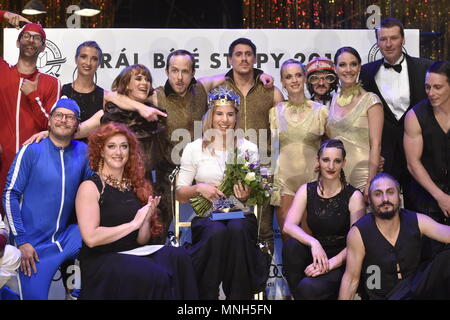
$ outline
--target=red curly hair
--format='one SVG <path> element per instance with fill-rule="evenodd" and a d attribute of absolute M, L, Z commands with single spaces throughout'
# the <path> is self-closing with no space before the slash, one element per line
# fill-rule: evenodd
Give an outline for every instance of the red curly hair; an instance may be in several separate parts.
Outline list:
<path fill-rule="evenodd" d="M 141 204 L 143 205 L 147 204 L 148 197 L 153 194 L 153 189 L 150 183 L 145 178 L 145 171 L 143 157 L 143 153 L 140 144 L 135 135 L 128 127 L 119 123 L 111 122 L 104 125 L 90 135 L 88 139 L 88 149 L 89 153 L 88 156 L 91 168 L 98 172 L 100 163 L 103 158 L 101 155 L 107 140 L 116 135 L 121 134 L 125 136 L 129 145 L 129 158 L 124 168 L 123 177 L 130 179 L 134 191 Z M 159 219 L 159 214 L 154 214 L 151 219 L 151 233 L 152 237 L 156 237 L 161 234 L 163 230 L 163 226 Z"/>

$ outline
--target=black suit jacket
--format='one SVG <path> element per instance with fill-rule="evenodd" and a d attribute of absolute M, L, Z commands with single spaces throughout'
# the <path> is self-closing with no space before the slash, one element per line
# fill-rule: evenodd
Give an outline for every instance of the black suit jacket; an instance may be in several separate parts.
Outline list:
<path fill-rule="evenodd" d="M 407 169 L 403 146 L 404 118 L 407 111 L 423 99 L 427 97 L 424 86 L 426 71 L 433 61 L 421 58 L 416 58 L 405 55 L 408 70 L 410 94 L 410 104 L 407 110 L 398 121 L 384 99 L 375 81 L 375 77 L 383 62 L 383 59 L 378 60 L 370 63 L 364 64 L 361 69 L 360 78 L 365 89 L 378 95 L 383 103 L 384 113 L 384 123 L 382 137 L 382 145 L 381 154 L 385 159 L 384 171 L 390 173 L 401 182 L 405 180 L 405 175 L 409 176 Z"/>

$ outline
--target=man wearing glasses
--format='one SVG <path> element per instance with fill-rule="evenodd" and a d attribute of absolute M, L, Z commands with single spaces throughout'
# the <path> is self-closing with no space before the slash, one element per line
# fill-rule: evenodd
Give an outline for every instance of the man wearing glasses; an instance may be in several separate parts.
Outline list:
<path fill-rule="evenodd" d="M 337 87 L 337 78 L 334 63 L 327 58 L 323 57 L 317 57 L 309 62 L 307 65 L 307 87 L 313 101 L 320 103 L 329 107 L 332 97 L 332 93 L 336 91 Z"/>
<path fill-rule="evenodd" d="M 0 160 L 0 191 L 4 188 L 6 176 L 14 156 L 24 141 L 32 135 L 45 129 L 48 121 L 48 112 L 59 97 L 60 87 L 58 79 L 50 75 L 39 73 L 36 64 L 39 54 L 44 51 L 46 36 L 41 25 L 32 23 L 22 16 L 6 11 L 0 10 L 0 22 L 4 20 L 16 28 L 20 29 L 20 24 L 26 23 L 19 35 L 16 45 L 19 49 L 19 57 L 16 65 L 9 64 L 0 56 L 0 73 L 2 77 L 0 84 L 0 113 L 2 117 L 2 126 L 0 126 L 0 146 L 3 150 Z"/>
<path fill-rule="evenodd" d="M 9 171 L 3 196 L 3 204 L 10 227 L 10 232 L 22 255 L 20 270 L 20 278 L 21 298 L 37 300 L 47 299 L 50 286 L 53 277 L 61 264 L 68 259 L 75 259 L 81 246 L 81 236 L 77 225 L 68 225 L 68 220 L 74 209 L 74 204 L 77 190 L 80 183 L 92 175 L 87 156 L 87 147 L 85 143 L 73 140 L 74 134 L 78 129 L 80 121 L 80 109 L 75 101 L 67 98 L 59 99 L 51 110 L 48 123 L 49 131 L 49 136 L 40 142 L 23 146 L 17 154 Z"/>

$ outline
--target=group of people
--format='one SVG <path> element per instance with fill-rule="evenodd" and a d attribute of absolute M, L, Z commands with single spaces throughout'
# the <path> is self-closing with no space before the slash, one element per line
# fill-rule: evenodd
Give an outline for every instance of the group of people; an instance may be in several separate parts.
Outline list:
<path fill-rule="evenodd" d="M 267 273 L 258 242 L 262 242 L 269 253 L 273 253 L 273 218 L 275 212 L 283 238 L 283 261 L 290 290 L 295 299 L 351 299 L 356 294 L 373 299 L 450 298 L 449 253 L 450 178 L 449 174 L 450 66 L 449 62 L 413 58 L 402 52 L 404 41 L 403 26 L 397 19 L 386 18 L 375 32 L 384 59 L 363 65 L 359 53 L 352 47 L 338 48 L 333 61 L 322 57 L 311 60 L 306 66 L 296 59 L 285 60 L 280 69 L 281 83 L 288 99 L 273 83 L 273 78 L 254 68 L 257 48 L 250 39 L 238 38 L 229 45 L 229 58 L 232 69 L 225 74 L 195 79 L 194 56 L 186 50 L 175 50 L 167 56 L 165 85 L 154 89 L 150 69 L 139 64 L 123 68 L 108 91 L 96 85 L 95 77 L 103 52 L 95 41 L 85 41 L 75 50 L 76 78 L 60 90 L 58 79 L 39 72 L 36 67 L 37 56 L 45 49 L 45 32 L 41 26 L 9 11 L 0 11 L 0 18 L 18 28 L 26 22 L 18 37 L 19 59 L 14 67 L 1 60 L 0 67 L 6 80 L 0 87 L 1 110 L 5 116 L 0 137 L 2 206 L 6 224 L 0 220 L 0 288 L 20 267 L 19 276 L 21 299 L 47 299 L 51 281 L 58 268 L 66 269 L 76 258 L 80 260 L 81 276 L 80 299 L 217 299 L 221 287 L 227 299 L 250 299 L 259 291 Z M 245 153 L 256 163 L 268 158 L 274 161 L 274 190 L 269 203 L 262 206 L 257 218 L 250 207 L 241 219 L 214 220 L 198 216 L 192 220 L 192 245 L 184 247 L 172 247 L 165 244 L 175 201 L 188 202 L 199 195 L 212 202 L 225 197 L 220 187 L 230 153 L 229 140 L 239 153 Z M 244 206 L 250 195 L 250 188 L 239 181 L 233 187 L 234 198 Z M 201 122 L 202 136 L 186 144 L 177 130 L 183 127 L 193 138 L 195 124 Z M 169 176 L 179 163 L 180 169 L 173 193 Z M 371 286 L 372 272 L 379 277 Z M 245 136 L 234 134 L 240 128 Z M 366 214 L 368 202 L 372 213 Z M 64 280 L 68 292 L 73 290 Z"/>

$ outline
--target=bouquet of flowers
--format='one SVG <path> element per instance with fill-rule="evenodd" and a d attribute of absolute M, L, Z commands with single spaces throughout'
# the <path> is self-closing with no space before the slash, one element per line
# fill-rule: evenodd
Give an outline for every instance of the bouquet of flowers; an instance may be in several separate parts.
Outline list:
<path fill-rule="evenodd" d="M 224 179 L 218 188 L 222 192 L 228 197 L 232 196 L 234 194 L 233 187 L 239 181 L 250 188 L 251 192 L 249 197 L 245 203 L 246 206 L 261 205 L 268 201 L 272 192 L 272 185 L 269 181 L 268 177 L 261 174 L 261 168 L 259 162 L 251 162 L 249 153 L 247 151 L 240 155 L 236 147 L 233 152 L 229 154 L 229 159 L 227 160 L 224 175 Z M 212 204 L 209 200 L 201 196 L 198 196 L 190 200 L 190 202 L 195 212 L 200 216 L 205 216 L 209 214 Z"/>

